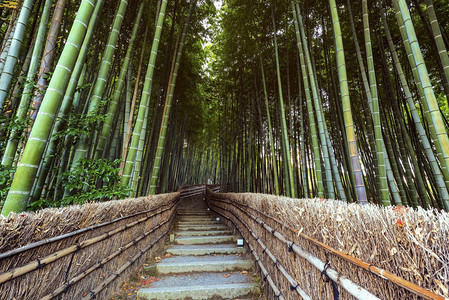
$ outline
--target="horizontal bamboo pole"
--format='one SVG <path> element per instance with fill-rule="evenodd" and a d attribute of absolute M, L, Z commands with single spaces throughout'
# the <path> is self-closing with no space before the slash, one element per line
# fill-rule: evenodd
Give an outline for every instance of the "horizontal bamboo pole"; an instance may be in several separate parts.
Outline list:
<path fill-rule="evenodd" d="M 236 206 L 241 206 L 248 209 L 248 208 L 270 219 L 295 233 L 300 237 L 331 253 L 347 261 L 372 273 L 401 287 L 406 289 L 411 292 L 426 299 L 445 300 L 448 299 L 430 291 L 404 279 L 390 272 L 378 267 L 374 266 L 359 259 L 355 258 L 333 248 L 310 237 L 289 225 L 282 222 L 267 214 L 247 205 L 239 204 L 235 204 L 231 201 L 227 200 L 228 201 L 218 200 L 215 196 L 216 201 L 224 202 Z"/>
<path fill-rule="evenodd" d="M 326 264 L 321 260 L 315 256 L 304 250 L 292 242 L 287 239 L 279 232 L 269 226 L 260 219 L 256 219 L 254 220 L 263 226 L 265 230 L 266 230 L 273 235 L 282 242 L 285 243 L 286 247 L 293 250 L 293 252 L 305 259 L 321 272 L 326 272 L 324 273 L 335 282 L 340 284 L 346 291 L 358 299 L 367 300 L 371 299 L 374 300 L 380 300 L 380 299 L 365 289 L 364 289 L 350 280 L 350 279 L 340 274 L 335 270 L 330 267 L 326 268 Z"/>
<path fill-rule="evenodd" d="M 290 226 L 281 222 L 270 216 L 269 216 L 272 220 L 276 222 L 280 225 L 285 227 L 293 232 L 299 236 L 311 242 L 321 248 L 360 267 L 374 274 L 379 276 L 384 279 L 388 280 L 406 289 L 413 293 L 422 297 L 426 299 L 447 300 L 448 299 L 419 286 L 412 283 L 381 268 L 379 268 L 363 261 L 348 255 L 314 239 L 293 228 Z M 265 216 L 268 217 L 268 215 L 264 213 L 251 208 L 252 209 Z M 250 207 L 244 205 L 248 208 Z"/>
<path fill-rule="evenodd" d="M 61 294 L 65 292 L 69 288 L 84 278 L 89 274 L 99 268 L 103 267 L 107 263 L 128 249 L 159 229 L 164 225 L 170 221 L 170 218 L 149 231 L 146 232 L 142 235 L 125 245 L 121 247 L 116 251 L 105 258 L 98 263 L 92 266 L 88 269 L 76 276 L 69 280 L 61 286 L 56 289 L 51 293 L 41 298 L 41 300 L 47 300 L 52 299 Z M 161 235 L 164 236 L 168 231 Z M 159 238 L 155 243 L 161 239 Z"/>
<path fill-rule="evenodd" d="M 95 289 L 91 291 L 84 297 L 83 296 L 83 300 L 93 299 L 111 282 L 117 278 L 130 266 L 135 263 L 135 261 L 141 257 L 144 253 L 148 251 L 158 242 L 169 232 L 170 226 L 167 228 L 169 228 L 165 233 L 158 237 L 158 239 L 141 250 L 133 257 L 126 263 L 114 273 L 107 278 Z M 171 219 L 169 220 L 173 220 L 173 215 Z"/>
<path fill-rule="evenodd" d="M 293 278 L 285 269 L 268 248 L 251 229 L 248 225 L 239 218 L 234 212 L 224 208 L 213 205 L 216 207 L 223 210 L 227 211 L 232 214 L 233 214 L 236 219 L 245 226 L 245 227 L 250 233 L 256 242 L 260 245 L 262 249 L 262 253 L 266 253 L 272 261 L 275 266 L 282 274 L 285 278 L 290 284 L 293 290 L 295 290 L 303 299 L 307 300 L 311 300 L 307 293 L 299 287 L 299 285 Z M 230 220 L 239 230 L 242 234 L 240 227 L 226 215 L 216 211 L 218 213 L 226 218 L 230 219 Z"/>
<path fill-rule="evenodd" d="M 311 300 L 311 297 L 302 289 L 301 289 L 299 285 L 294 279 L 281 264 L 276 258 L 273 254 L 268 248 L 253 231 L 248 228 L 249 229 L 251 234 L 255 240 L 256 240 L 263 250 L 262 249 L 262 253 L 266 253 L 273 263 L 279 270 L 287 280 L 289 283 L 292 289 L 293 289 L 305 300 Z"/>
<path fill-rule="evenodd" d="M 249 247 L 251 252 L 256 260 L 261 270 L 262 274 L 264 274 L 265 281 L 266 280 L 267 280 L 276 297 L 280 300 L 284 300 L 285 299 L 281 292 L 278 288 L 263 264 L 253 247 L 247 243 Z"/>
<path fill-rule="evenodd" d="M 106 222 L 94 225 L 84 228 L 65 234 L 50 238 L 39 241 L 16 249 L 11 250 L 7 252 L 0 254 L 0 260 L 35 248 L 44 245 L 54 242 L 58 241 L 78 235 L 83 233 L 89 231 L 113 224 L 118 222 L 124 220 L 144 214 L 150 213 L 161 208 L 165 206 L 171 205 L 179 201 L 177 196 L 174 201 L 162 204 L 154 208 L 141 212 L 126 216 L 122 217 Z"/>
<path fill-rule="evenodd" d="M 38 269 L 59 259 L 82 249 L 99 242 L 104 240 L 120 232 L 124 231 L 133 227 L 136 225 L 151 219 L 153 217 L 171 209 L 172 208 L 167 208 L 158 212 L 145 217 L 128 224 L 123 225 L 115 229 L 103 234 L 68 247 L 59 251 L 53 253 L 41 259 L 37 259 L 23 266 L 15 268 L 9 271 L 0 274 L 0 284 L 8 281 Z"/>
<path fill-rule="evenodd" d="M 248 241 L 245 236 L 242 235 L 251 252 L 259 266 L 263 275 L 264 275 L 264 280 L 267 280 L 276 297 L 280 300 L 285 300 L 285 299 L 278 287 L 276 285 L 271 276 L 263 264 L 259 257 L 257 253 Z M 231 218 L 225 215 L 218 212 L 217 213 L 219 214 L 223 217 L 227 219 L 234 224 L 239 232 L 242 232 L 241 227 L 231 220 Z"/>

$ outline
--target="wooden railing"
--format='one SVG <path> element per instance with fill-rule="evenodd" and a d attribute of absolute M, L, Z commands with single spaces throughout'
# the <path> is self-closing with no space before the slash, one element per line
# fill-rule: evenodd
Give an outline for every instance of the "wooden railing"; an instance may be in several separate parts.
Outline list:
<path fill-rule="evenodd" d="M 281 221 L 274 211 L 263 211 L 252 205 L 252 201 L 238 201 L 248 196 L 239 194 L 219 194 L 208 189 L 206 193 L 206 199 L 211 210 L 220 216 L 227 224 L 235 229 L 245 240 L 247 246 L 256 261 L 260 275 L 267 284 L 266 297 L 270 299 L 404 299 L 448 299 L 427 289 L 423 288 L 392 273 L 330 247 L 308 236 L 301 231 Z"/>
<path fill-rule="evenodd" d="M 180 192 L 132 200 L 113 201 L 105 205 L 99 204 L 98 209 L 91 215 L 107 214 L 125 203 L 134 201 L 143 202 L 136 206 L 144 209 L 97 224 L 76 224 L 80 229 L 63 234 L 47 238 L 0 254 L 0 294 L 2 299 L 103 299 L 108 295 L 145 261 L 148 256 L 162 248 L 173 220 L 180 197 Z M 63 227 L 68 226 L 69 220 L 58 218 L 58 210 L 54 210 L 54 217 L 52 222 L 48 222 L 42 230 L 46 230 L 50 226 Z M 23 218 L 33 218 L 33 214 L 25 214 Z M 83 206 L 80 206 L 78 214 L 83 214 Z M 70 227 L 74 222 L 70 220 Z M 26 226 L 20 230 L 27 230 Z M 30 225 L 34 229 L 38 228 Z"/>

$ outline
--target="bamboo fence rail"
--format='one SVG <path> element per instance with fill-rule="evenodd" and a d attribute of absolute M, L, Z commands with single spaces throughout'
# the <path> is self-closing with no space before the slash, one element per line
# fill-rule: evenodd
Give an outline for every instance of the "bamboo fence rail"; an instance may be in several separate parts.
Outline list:
<path fill-rule="evenodd" d="M 148 256 L 160 251 L 166 240 L 180 197 L 180 193 L 173 193 L 142 198 L 91 204 L 61 209 L 51 209 L 34 214 L 15 215 L 8 219 L 4 218 L 0 220 L 5 225 L 0 231 L 0 237 L 32 237 L 25 231 L 43 231 L 44 239 L 28 243 L 22 240 L 18 243 L 27 245 L 0 254 L 0 294 L 3 299 L 80 299 L 105 298 L 115 290 L 128 275 L 135 271 Z M 59 232 L 59 235 L 48 236 Z M 9 241 L 2 240 L 2 244 Z"/>
<path fill-rule="evenodd" d="M 303 209 L 300 204 L 300 200 L 283 198 L 264 195 L 246 194 L 220 194 L 207 190 L 206 198 L 212 210 L 222 216 L 244 236 L 252 253 L 255 248 L 257 255 L 261 257 L 267 267 L 267 271 L 279 289 L 280 294 L 273 288 L 267 292 L 276 297 L 282 296 L 287 299 L 300 296 L 305 299 L 309 298 L 332 299 L 337 295 L 342 299 L 447 299 L 442 294 L 437 294 L 438 290 L 426 288 L 393 274 L 392 272 L 376 266 L 374 262 L 367 263 L 361 259 L 335 249 L 305 234 L 302 229 L 296 229 L 303 227 L 301 223 L 293 224 L 289 215 L 294 215 Z M 336 230 L 331 222 L 324 225 L 323 232 Z M 373 220 L 372 226 L 378 226 L 380 232 L 387 230 L 382 228 L 383 222 Z M 373 248 L 392 246 L 379 241 Z M 398 269 L 410 268 L 406 260 Z M 435 274 L 439 269 L 423 271 L 423 276 L 427 272 Z M 422 247 L 417 246 L 409 251 L 423 251 Z M 307 200 L 318 202 L 317 206 L 326 204 L 319 200 Z M 332 214 L 332 208 L 328 207 L 327 214 Z M 267 273 L 262 272 L 262 277 L 267 278 Z M 432 254 L 440 259 L 441 255 Z M 347 222 L 351 221 L 350 214 Z M 343 240 L 339 243 L 348 243 Z M 349 230 L 352 224 L 348 224 Z"/>

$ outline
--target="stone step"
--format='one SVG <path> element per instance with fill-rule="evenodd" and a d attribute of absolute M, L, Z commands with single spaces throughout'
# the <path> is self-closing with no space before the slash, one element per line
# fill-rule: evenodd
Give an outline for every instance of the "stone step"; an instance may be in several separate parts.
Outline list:
<path fill-rule="evenodd" d="M 208 212 L 207 213 L 201 214 L 178 214 L 178 217 L 183 218 L 200 218 L 213 217 L 213 214 Z"/>
<path fill-rule="evenodd" d="M 206 244 L 213 244 L 231 242 L 236 242 L 238 238 L 238 236 L 230 235 L 221 235 L 219 236 L 179 236 L 175 238 L 174 242 L 177 244 L 185 245 Z"/>
<path fill-rule="evenodd" d="M 188 225 L 195 224 L 199 225 L 208 224 L 222 224 L 222 223 L 216 220 L 194 220 L 190 221 L 178 221 L 178 225 Z"/>
<path fill-rule="evenodd" d="M 216 224 L 203 224 L 205 225 L 197 224 L 192 224 L 178 225 L 178 231 L 189 230 L 197 231 L 200 230 L 224 230 L 229 229 L 224 225 L 223 225 L 220 223 Z"/>
<path fill-rule="evenodd" d="M 179 231 L 175 233 L 175 235 L 182 236 L 205 236 L 224 235 L 232 235 L 232 231 L 228 230 L 211 230 L 209 231 L 204 230 L 200 231 Z"/>
<path fill-rule="evenodd" d="M 191 213 L 184 212 L 186 213 L 178 212 L 177 215 L 179 216 L 186 217 L 184 216 L 191 217 L 197 217 L 210 216 L 212 212 L 206 211 L 202 212 L 189 212 Z"/>
<path fill-rule="evenodd" d="M 250 275 L 245 275 L 238 272 L 232 272 L 227 274 L 219 273 L 195 273 L 187 275 L 170 276 L 160 278 L 159 281 L 152 283 L 150 288 L 140 289 L 137 294 L 137 299 L 141 300 L 158 299 L 207 299 L 215 297 L 221 297 L 221 299 L 229 299 L 240 298 L 250 295 L 258 295 L 260 291 L 259 287 L 251 279 Z"/>
<path fill-rule="evenodd" d="M 207 216 L 203 217 L 180 217 L 177 219 L 181 222 L 185 222 L 200 221 L 216 221 L 216 218 L 215 218 L 211 216 Z"/>
<path fill-rule="evenodd" d="M 241 247 L 238 247 L 234 245 L 226 244 L 218 244 L 216 245 L 175 245 L 168 249 L 167 248 L 167 253 L 174 255 L 201 255 L 222 254 L 242 254 L 246 252 L 245 248 Z"/>
<path fill-rule="evenodd" d="M 232 271 L 251 270 L 254 264 L 251 260 L 246 260 L 239 256 L 229 255 L 225 256 L 176 256 L 163 259 L 160 263 L 157 264 L 157 268 L 158 274 L 186 273 L 191 272 L 221 272 Z"/>

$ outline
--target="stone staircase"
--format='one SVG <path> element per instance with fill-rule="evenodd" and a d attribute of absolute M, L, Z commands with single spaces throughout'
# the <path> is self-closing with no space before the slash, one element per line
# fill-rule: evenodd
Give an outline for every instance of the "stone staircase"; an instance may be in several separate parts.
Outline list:
<path fill-rule="evenodd" d="M 137 294 L 137 300 L 161 299 L 253 299 L 258 298 L 259 288 L 253 276 L 254 261 L 245 258 L 245 248 L 236 246 L 237 237 L 224 225 L 214 218 L 202 198 L 193 198 L 189 200 L 183 200 L 178 208 L 177 221 L 174 233 L 174 244 L 168 248 L 166 257 L 159 262 L 156 267 L 159 281 L 152 283 L 151 287 L 140 289 Z"/>

